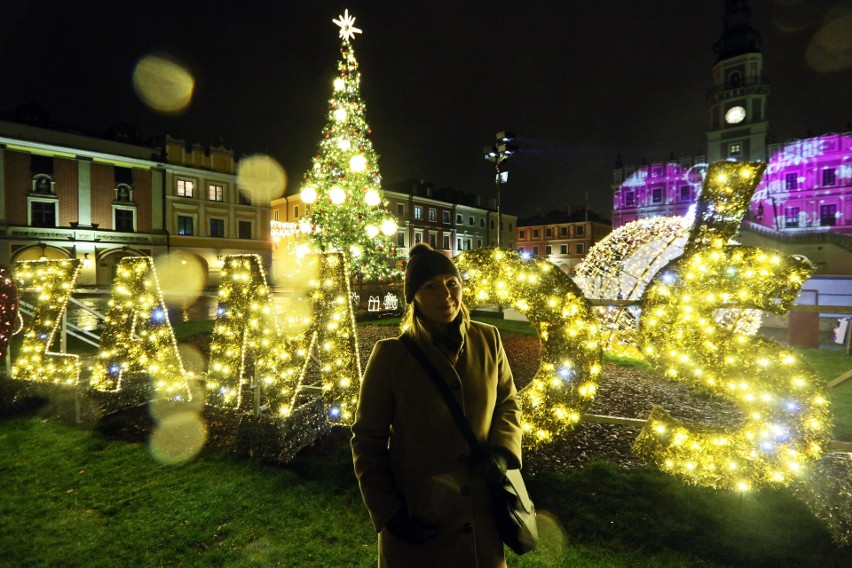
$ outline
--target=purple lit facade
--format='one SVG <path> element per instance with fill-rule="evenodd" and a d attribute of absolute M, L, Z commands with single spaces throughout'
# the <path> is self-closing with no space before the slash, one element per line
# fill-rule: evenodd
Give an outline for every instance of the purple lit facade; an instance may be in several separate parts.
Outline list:
<path fill-rule="evenodd" d="M 831 232 L 852 236 L 852 133 L 820 135 L 816 137 L 768 145 L 769 158 L 766 172 L 753 198 L 748 221 L 782 233 Z M 640 218 L 684 215 L 696 199 L 706 167 L 704 156 L 614 170 L 613 229 Z"/>

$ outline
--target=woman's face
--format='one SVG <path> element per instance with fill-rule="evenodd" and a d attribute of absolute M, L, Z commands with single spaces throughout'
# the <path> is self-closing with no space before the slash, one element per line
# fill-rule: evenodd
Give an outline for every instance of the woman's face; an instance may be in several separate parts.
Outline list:
<path fill-rule="evenodd" d="M 429 320 L 439 323 L 452 323 L 460 311 L 462 298 L 462 287 L 457 277 L 453 275 L 438 275 L 426 281 L 414 295 L 414 301 L 423 316 Z"/>

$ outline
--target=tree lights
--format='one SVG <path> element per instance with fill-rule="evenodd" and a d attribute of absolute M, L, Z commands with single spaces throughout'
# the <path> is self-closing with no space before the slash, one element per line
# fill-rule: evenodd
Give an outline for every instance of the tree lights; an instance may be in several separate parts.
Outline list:
<path fill-rule="evenodd" d="M 7 348 L 11 335 L 13 334 L 19 318 L 17 288 L 14 281 L 14 278 L 6 266 L 0 266 L 0 358 L 7 355 Z"/>
<path fill-rule="evenodd" d="M 334 21 L 341 29 L 341 58 L 338 63 L 339 76 L 334 80 L 327 121 L 312 167 L 307 171 L 301 191 L 301 198 L 308 206 L 308 212 L 304 219 L 317 230 L 307 232 L 306 237 L 319 252 L 342 252 L 347 258 L 353 277 L 366 280 L 383 279 L 402 279 L 398 255 L 391 239 L 397 229 L 394 217 L 388 212 L 381 193 L 378 157 L 368 136 L 371 131 L 365 119 L 365 106 L 360 95 L 360 75 L 356 58 L 350 41 L 360 30 L 354 27 L 354 19 L 347 13 Z"/>
<path fill-rule="evenodd" d="M 602 368 L 598 324 L 580 290 L 567 275 L 552 264 L 537 258 L 523 259 L 518 252 L 503 249 L 487 248 L 463 253 L 456 258 L 464 282 L 466 303 L 472 307 L 483 304 L 496 303 L 513 306 L 525 315 L 538 332 L 541 343 L 541 364 L 531 382 L 519 393 L 523 411 L 524 445 L 534 447 L 549 443 L 568 432 L 579 422 L 584 411 L 594 399 Z"/>

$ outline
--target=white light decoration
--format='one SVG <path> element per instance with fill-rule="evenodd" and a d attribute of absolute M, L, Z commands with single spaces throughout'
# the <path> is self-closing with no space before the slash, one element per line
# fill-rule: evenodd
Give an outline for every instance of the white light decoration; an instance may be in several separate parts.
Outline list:
<path fill-rule="evenodd" d="M 339 149 L 345 152 L 351 150 L 352 145 L 350 140 L 347 138 L 337 138 L 337 145 Z"/>
<path fill-rule="evenodd" d="M 317 197 L 317 193 L 315 189 L 311 186 L 306 186 L 301 190 L 300 195 L 303 203 L 308 204 L 314 203 Z"/>
<path fill-rule="evenodd" d="M 349 162 L 349 166 L 352 171 L 357 173 L 362 172 L 366 169 L 367 163 L 366 159 L 362 154 L 357 154 L 351 158 Z"/>
<path fill-rule="evenodd" d="M 348 15 L 348 9 L 346 9 L 343 16 L 338 16 L 338 19 L 333 19 L 332 22 L 339 26 L 340 30 L 339 34 L 340 38 L 347 42 L 354 38 L 354 34 L 358 33 L 362 33 L 362 30 L 354 26 L 355 21 L 355 17 Z"/>
<path fill-rule="evenodd" d="M 345 109 L 341 107 L 341 108 L 336 109 L 333 114 L 334 118 L 338 121 L 343 123 L 346 119 L 348 115 Z"/>
<path fill-rule="evenodd" d="M 344 89 L 345 87 L 345 82 L 340 78 L 336 78 L 333 83 L 335 92 L 336 91 L 340 91 Z"/>
<path fill-rule="evenodd" d="M 365 232 L 366 232 L 369 238 L 375 238 L 380 233 L 379 228 L 374 225 L 367 225 L 365 228 Z"/>
<path fill-rule="evenodd" d="M 330 200 L 333 204 L 338 205 L 342 204 L 346 199 L 346 194 L 344 190 L 338 186 L 333 186 L 328 194 Z"/>
<path fill-rule="evenodd" d="M 381 227 L 381 233 L 387 236 L 391 236 L 395 234 L 398 228 L 397 224 L 394 219 L 387 219 L 382 222 Z"/>
<path fill-rule="evenodd" d="M 365 197 L 365 203 L 369 206 L 373 207 L 379 205 L 381 201 L 379 194 L 375 189 L 371 189 L 366 192 Z"/>

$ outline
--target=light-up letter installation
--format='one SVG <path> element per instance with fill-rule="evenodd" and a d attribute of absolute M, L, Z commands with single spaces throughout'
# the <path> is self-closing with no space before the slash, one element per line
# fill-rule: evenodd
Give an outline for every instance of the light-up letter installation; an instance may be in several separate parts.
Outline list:
<path fill-rule="evenodd" d="M 696 485 L 744 490 L 760 486 L 789 484 L 807 462 L 820 457 L 828 441 L 830 422 L 827 393 L 813 371 L 791 351 L 772 341 L 726 330 L 715 321 L 713 312 L 723 307 L 764 309 L 779 314 L 787 311 L 814 267 L 806 260 L 770 251 L 728 244 L 745 212 L 766 164 L 725 162 L 712 164 L 704 183 L 695 222 L 683 255 L 662 269 L 645 292 L 640 320 L 639 341 L 645 358 L 667 377 L 733 400 L 745 415 L 743 424 L 735 429 L 689 426 L 657 408 L 652 411 L 647 424 L 633 446 L 636 452 L 662 469 Z"/>
<path fill-rule="evenodd" d="M 54 341 L 69 298 L 74 288 L 81 265 L 80 260 L 41 260 L 37 261 L 20 261 L 15 264 L 14 276 L 20 289 L 31 288 L 35 290 L 37 295 L 32 322 L 25 333 L 20 352 L 13 365 L 12 372 L 13 379 L 70 386 L 77 385 L 80 373 L 80 361 L 77 355 L 51 352 L 49 350 Z"/>
<path fill-rule="evenodd" d="M 573 281 L 553 264 L 537 258 L 525 260 L 516 251 L 486 248 L 463 253 L 454 259 L 463 276 L 465 302 L 471 307 L 491 303 L 512 306 L 525 315 L 538 333 L 541 344 L 541 364 L 531 382 L 519 393 L 523 412 L 524 444 L 531 448 L 547 443 L 571 430 L 580 420 L 583 413 L 594 399 L 602 367 L 598 325 L 589 304 Z"/>
<path fill-rule="evenodd" d="M 211 343 L 211 360 L 208 378 L 209 400 L 214 404 L 239 408 L 244 404 L 242 392 L 253 380 L 248 374 L 249 361 L 255 362 L 255 374 L 261 382 L 263 402 L 282 417 L 290 416 L 295 407 L 311 398 L 311 386 L 307 378 L 311 354 L 315 355 L 319 364 L 322 396 L 330 421 L 346 425 L 351 422 L 357 402 L 361 374 L 354 314 L 351 303 L 346 262 L 341 252 L 315 256 L 320 265 L 318 277 L 311 281 L 310 296 L 314 314 L 306 333 L 298 337 L 288 337 L 281 333 L 270 310 L 268 289 L 259 257 L 252 255 L 226 257 L 220 286 L 218 314 Z"/>
<path fill-rule="evenodd" d="M 152 395 L 158 398 L 184 400 L 189 399 L 189 389 L 174 334 L 169 322 L 167 309 L 159 286 L 152 257 L 125 257 L 116 264 L 116 274 L 101 337 L 101 350 L 92 371 L 91 386 L 94 390 L 137 395 L 145 399 Z"/>

